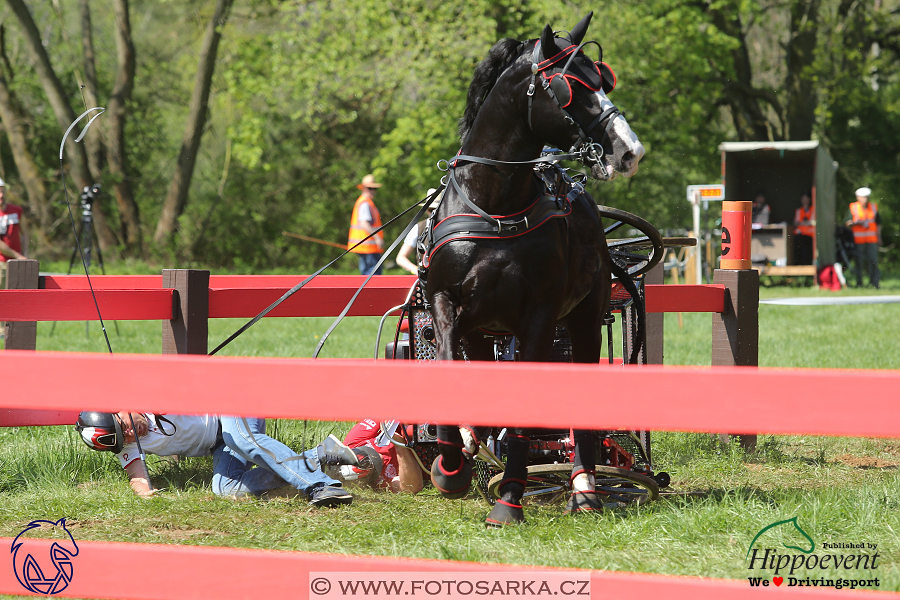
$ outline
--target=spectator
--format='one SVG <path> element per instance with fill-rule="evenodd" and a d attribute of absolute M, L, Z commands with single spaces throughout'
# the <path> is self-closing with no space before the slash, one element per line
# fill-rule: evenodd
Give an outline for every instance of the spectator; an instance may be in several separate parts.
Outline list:
<path fill-rule="evenodd" d="M 763 224 L 769 224 L 770 212 L 770 207 L 767 205 L 765 195 L 761 190 L 757 194 L 753 202 L 752 213 L 752 223 Z"/>
<path fill-rule="evenodd" d="M 348 247 L 354 253 L 359 254 L 359 265 L 360 273 L 364 275 L 371 273 L 383 254 L 383 233 L 379 232 L 364 242 L 361 241 L 382 226 L 379 212 L 374 202 L 377 189 L 383 185 L 376 182 L 373 175 L 367 174 L 357 186 L 363 192 L 357 199 L 353 208 L 348 239 Z M 375 274 L 379 275 L 383 273 L 380 266 Z"/>
<path fill-rule="evenodd" d="M 285 487 L 290 486 L 292 494 L 303 492 L 313 506 L 333 506 L 352 503 L 352 496 L 342 488 L 341 483 L 325 475 L 321 468 L 321 464 L 356 464 L 358 460 L 354 452 L 331 434 L 320 446 L 298 455 L 282 443 L 265 434 L 265 419 L 207 415 L 191 416 L 120 412 L 107 413 L 83 411 L 79 416 L 75 428 L 87 445 L 94 450 L 114 452 L 129 476 L 131 487 L 138 496 L 149 497 L 155 493 L 148 480 L 146 466 L 138 452 L 135 435 L 136 429 L 143 452 L 163 456 L 213 456 L 213 473 L 212 486 L 214 494 L 237 499 L 268 495 L 284 495 Z"/>
<path fill-rule="evenodd" d="M 410 260 L 410 253 L 417 249 L 417 241 L 421 236 L 425 229 L 427 218 L 431 216 L 436 209 L 442 197 L 443 192 L 431 201 L 426 212 L 426 219 L 419 222 L 417 226 L 410 230 L 399 250 L 396 260 L 397 265 L 414 275 L 418 275 L 418 269 L 417 264 L 421 258 L 417 256 L 416 264 Z M 425 198 L 430 198 L 436 192 L 436 188 L 429 188 Z"/>
<path fill-rule="evenodd" d="M 877 289 L 880 287 L 880 272 L 878 266 L 878 249 L 882 242 L 881 233 L 881 220 L 877 205 L 869 200 L 871 189 L 867 187 L 861 187 L 855 191 L 856 201 L 850 205 L 849 217 L 845 224 L 852 229 L 856 251 L 856 275 L 857 287 L 862 287 L 862 273 L 864 263 L 868 271 L 870 284 Z"/>
<path fill-rule="evenodd" d="M 795 264 L 800 265 L 811 265 L 813 260 L 813 247 L 815 232 L 815 218 L 810 193 L 805 192 L 800 196 L 801 206 L 796 209 L 794 219 L 794 238 Z"/>
<path fill-rule="evenodd" d="M 7 261 L 11 259 L 23 259 L 27 257 L 28 249 L 28 238 L 22 206 L 7 204 L 6 193 L 6 183 L 0 178 L 0 289 L 6 289 L 6 281 Z"/>

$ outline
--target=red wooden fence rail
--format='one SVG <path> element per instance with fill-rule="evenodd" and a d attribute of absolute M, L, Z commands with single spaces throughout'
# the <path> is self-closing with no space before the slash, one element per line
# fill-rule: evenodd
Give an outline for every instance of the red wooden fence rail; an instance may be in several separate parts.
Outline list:
<path fill-rule="evenodd" d="M 900 370 L 761 369 L 741 367 L 667 367 L 652 365 L 629 367 L 555 363 L 474 363 L 339 359 L 254 358 L 8 351 L 0 355 L 4 370 L 18 375 L 5 381 L 0 405 L 10 409 L 93 410 L 122 411 L 123 396 L 132 410 L 189 414 L 242 414 L 249 410 L 259 417 L 355 421 L 362 415 L 375 419 L 537 427 L 569 427 L 573 415 L 579 415 L 579 425 L 590 430 L 628 428 L 656 430 L 900 437 Z M 401 392 L 406 389 L 427 390 L 428 400 Z M 366 394 L 359 394 L 359 380 L 367 381 Z"/>
<path fill-rule="evenodd" d="M 424 581 L 456 580 L 534 580 L 566 578 L 571 581 L 591 581 L 587 590 L 580 585 L 563 587 L 575 598 L 627 598 L 681 600 L 708 598 L 719 600 L 756 600 L 763 594 L 773 595 L 780 592 L 752 588 L 744 581 L 617 572 L 607 572 L 437 560 L 354 556 L 228 548 L 78 541 L 79 554 L 74 559 L 71 583 L 59 596 L 102 598 L 127 598 L 137 600 L 244 600 L 248 599 L 289 600 L 316 598 L 310 591 L 312 577 L 325 579 L 329 588 L 339 590 L 338 573 L 353 574 L 356 580 L 388 580 L 410 574 L 424 574 Z M 805 600 L 870 600 L 892 598 L 896 595 L 855 590 L 826 590 L 811 588 L 791 588 L 790 595 Z M 0 593 L 23 594 L 25 590 L 16 579 L 12 569 L 0 569 Z M 29 540 L 35 552 L 49 555 L 51 540 Z M 411 585 L 405 589 L 408 596 L 442 597 L 425 593 L 420 587 L 418 594 L 409 594 Z M 13 539 L 0 538 L 0 547 L 9 548 Z M 392 597 L 359 595 L 354 597 Z M 152 575 L 148 580 L 138 575 Z M 531 589 L 540 590 L 538 582 Z"/>

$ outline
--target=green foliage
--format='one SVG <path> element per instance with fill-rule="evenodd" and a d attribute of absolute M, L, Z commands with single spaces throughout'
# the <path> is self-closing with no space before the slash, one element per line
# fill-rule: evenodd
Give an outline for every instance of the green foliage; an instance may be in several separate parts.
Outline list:
<path fill-rule="evenodd" d="M 464 5 L 430 0 L 404 0 L 388 3 L 371 0 L 255 0 L 237 5 L 224 28 L 203 141 L 179 231 L 167 247 L 148 247 L 150 257 L 165 263 L 247 271 L 289 267 L 308 271 L 334 257 L 336 249 L 282 236 L 283 230 L 344 244 L 357 182 L 369 171 L 386 184 L 376 200 L 384 218 L 395 215 L 421 198 L 443 175 L 434 164 L 458 151 L 457 126 L 473 69 L 499 38 L 534 39 L 545 23 L 565 31 L 591 9 L 596 13 L 588 37 L 599 41 L 619 80 L 611 99 L 623 110 L 648 151 L 636 176 L 629 180 L 588 185 L 598 202 L 634 211 L 661 229 L 689 228 L 691 215 L 683 194 L 687 184 L 713 182 L 720 178 L 718 143 L 737 137 L 727 98 L 739 78 L 735 60 L 746 47 L 755 92 L 786 105 L 784 45 L 791 12 L 818 8 L 817 20 L 804 22 L 797 31 L 816 33 L 814 60 L 804 68 L 803 77 L 814 82 L 815 136 L 824 141 L 838 163 L 839 204 L 848 203 L 856 186 L 871 185 L 883 214 L 888 261 L 900 260 L 900 196 L 896 195 L 900 132 L 900 63 L 890 33 L 898 28 L 897 0 L 874 3 L 796 0 L 780 3 L 745 0 L 654 0 L 639 3 L 538 0 L 472 0 Z M 128 170 L 148 240 L 155 228 L 184 130 L 199 45 L 214 4 L 211 0 L 163 2 L 132 2 L 131 14 L 138 64 L 127 129 Z M 28 111 L 31 148 L 51 190 L 58 189 L 59 128 L 33 72 L 16 26 L 7 27 L 12 89 Z M 45 24 L 45 46 L 64 85 L 83 81 L 78 12 L 72 5 L 33 4 L 36 21 Z M 113 14 L 95 9 L 93 20 L 101 105 L 108 100 L 116 65 Z M 39 259 L 63 258 L 72 246 L 63 204 L 54 204 L 55 225 L 34 246 Z M 0 139 L 0 175 L 11 182 L 10 193 L 21 197 L 8 144 Z M 760 101 L 775 134 L 783 128 L 783 117 L 771 103 Z M 114 200 L 105 193 L 100 203 L 114 229 L 118 226 Z M 78 114 L 84 107 L 74 85 L 69 99 Z M 350 258 L 338 268 L 353 270 Z"/>

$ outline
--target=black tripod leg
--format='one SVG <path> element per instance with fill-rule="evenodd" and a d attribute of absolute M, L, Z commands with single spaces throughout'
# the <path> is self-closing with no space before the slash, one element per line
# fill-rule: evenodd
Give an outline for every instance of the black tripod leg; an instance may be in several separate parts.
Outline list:
<path fill-rule="evenodd" d="M 76 244 L 73 248 L 72 253 L 70 258 L 70 262 L 66 274 L 67 276 L 71 274 L 76 256 L 78 253 L 78 246 L 77 241 Z M 83 228 L 83 221 L 82 221 L 79 228 L 76 232 L 76 239 L 80 239 L 82 234 Z M 49 337 L 52 337 L 55 331 L 55 328 L 57 324 L 57 321 L 53 321 L 49 335 Z"/>
<path fill-rule="evenodd" d="M 101 271 L 101 274 L 106 275 L 102 253 L 100 246 L 99 239 L 97 235 L 96 230 L 92 228 L 92 240 L 96 242 L 97 261 Z M 117 336 L 120 336 L 120 334 L 117 321 L 113 321 L 115 328 Z"/>

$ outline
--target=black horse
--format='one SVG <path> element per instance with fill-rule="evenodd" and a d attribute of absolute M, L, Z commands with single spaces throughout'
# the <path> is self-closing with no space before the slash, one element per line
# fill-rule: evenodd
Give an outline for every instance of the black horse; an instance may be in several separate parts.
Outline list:
<path fill-rule="evenodd" d="M 425 294 L 433 313 L 437 358 L 444 360 L 494 360 L 492 341 L 483 332 L 510 332 L 517 337 L 520 360 L 547 361 L 558 321 L 568 329 L 575 362 L 598 363 L 601 355 L 602 321 L 609 305 L 611 285 L 610 259 L 597 207 L 581 186 L 540 158 L 545 144 L 570 150 L 566 157 L 580 159 L 600 181 L 634 174 L 645 150 L 606 94 L 615 84 L 615 76 L 605 63 L 592 61 L 583 50 L 583 41 L 592 15 L 588 14 L 567 37 L 557 37 L 548 24 L 539 39 L 523 42 L 507 39 L 497 42 L 474 72 L 460 129 L 462 151 L 448 164 L 447 190 L 434 216 Z M 446 497 L 457 498 L 466 495 L 473 475 L 457 426 L 439 426 L 440 455 L 432 467 L 432 481 Z M 523 430 L 515 430 L 508 442 L 509 454 L 500 499 L 486 520 L 494 525 L 524 521 L 520 503 L 525 486 L 528 439 Z M 573 476 L 594 472 L 594 450 L 589 431 L 576 432 L 576 454 Z M 567 508 L 571 512 L 603 508 L 588 476 L 586 485 L 577 485 Z M 542 165 L 549 188 L 535 173 L 535 165 Z"/>

